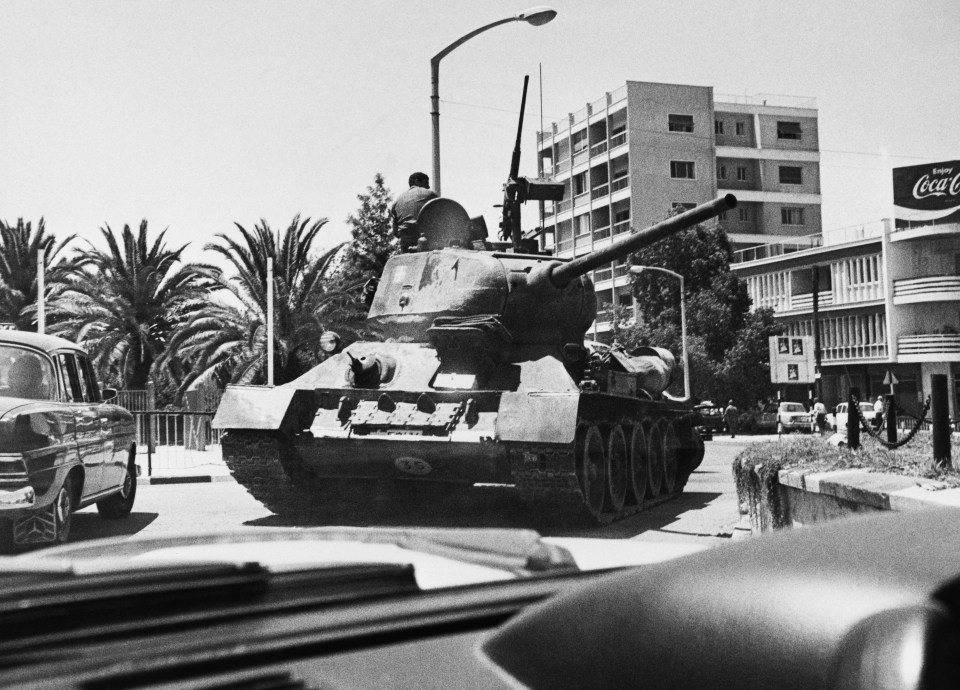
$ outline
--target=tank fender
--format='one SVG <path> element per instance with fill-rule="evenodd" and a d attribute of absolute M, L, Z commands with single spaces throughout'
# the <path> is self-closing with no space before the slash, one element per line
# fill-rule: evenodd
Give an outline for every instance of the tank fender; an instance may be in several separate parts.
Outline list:
<path fill-rule="evenodd" d="M 506 392 L 501 395 L 496 424 L 496 440 L 503 442 L 518 442 L 567 444 L 573 442 L 576 431 L 580 392 L 559 393 L 535 392 Z"/>
<path fill-rule="evenodd" d="M 273 388 L 262 386 L 230 385 L 225 390 L 212 423 L 212 427 L 225 430 L 238 429 L 282 431 L 291 435 L 308 427 L 316 406 L 313 401 L 313 391 L 287 387 L 277 387 Z"/>

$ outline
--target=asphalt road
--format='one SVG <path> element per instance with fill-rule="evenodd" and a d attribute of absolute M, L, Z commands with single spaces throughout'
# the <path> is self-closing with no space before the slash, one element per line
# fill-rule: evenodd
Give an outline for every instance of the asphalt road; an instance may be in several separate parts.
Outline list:
<path fill-rule="evenodd" d="M 133 514 L 116 522 L 101 519 L 93 506 L 75 514 L 71 542 L 119 535 L 140 538 L 205 531 L 249 529 L 265 526 L 311 526 L 318 525 L 472 527 L 516 527 L 536 529 L 543 535 L 678 542 L 724 543 L 731 538 L 740 519 L 730 466 L 733 459 L 744 445 L 760 437 L 739 437 L 734 441 L 723 437 L 707 443 L 706 459 L 690 479 L 682 495 L 605 527 L 559 524 L 554 520 L 544 518 L 522 504 L 512 490 L 494 487 L 468 490 L 442 500 L 398 503 L 388 498 L 376 498 L 357 503 L 334 501 L 321 507 L 308 518 L 284 518 L 272 514 L 234 481 L 163 485 L 140 484 Z"/>

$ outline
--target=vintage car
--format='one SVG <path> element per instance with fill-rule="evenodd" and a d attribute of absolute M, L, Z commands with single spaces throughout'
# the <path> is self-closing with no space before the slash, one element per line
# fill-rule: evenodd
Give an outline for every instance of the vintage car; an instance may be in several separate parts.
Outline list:
<path fill-rule="evenodd" d="M 758 431 L 780 434 L 795 431 L 810 432 L 812 428 L 812 418 L 802 403 L 792 402 L 780 402 L 765 406 L 757 420 Z"/>
<path fill-rule="evenodd" d="M 135 431 L 132 413 L 107 401 L 117 395 L 112 389 L 100 390 L 92 366 L 85 352 L 75 344 L 57 337 L 17 331 L 0 331 L 0 551 L 11 552 L 32 544 L 67 542 L 73 511 L 95 503 L 101 516 L 112 520 L 129 515 L 136 495 Z"/>
<path fill-rule="evenodd" d="M 846 431 L 848 415 L 848 403 L 844 402 L 837 405 L 835 413 L 827 416 L 827 423 L 833 430 L 841 433 Z M 873 404 L 868 402 L 859 402 L 861 416 L 870 424 L 876 417 Z"/>

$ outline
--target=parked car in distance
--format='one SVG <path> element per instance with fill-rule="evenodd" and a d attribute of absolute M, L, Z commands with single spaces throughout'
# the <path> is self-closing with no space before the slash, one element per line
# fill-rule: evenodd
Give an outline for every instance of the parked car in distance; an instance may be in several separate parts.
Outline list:
<path fill-rule="evenodd" d="M 706 400 L 694 406 L 694 411 L 701 416 L 700 428 L 706 432 L 708 436 L 722 431 L 724 427 L 723 414 L 723 408 L 714 404 L 711 400 Z"/>
<path fill-rule="evenodd" d="M 848 411 L 848 403 L 845 402 L 837 405 L 835 414 L 827 416 L 827 423 L 834 431 L 839 432 L 845 431 L 847 427 Z M 859 402 L 861 416 L 870 424 L 875 417 L 875 413 L 873 404 L 866 402 Z"/>
<path fill-rule="evenodd" d="M 108 401 L 117 395 L 113 389 L 100 390 L 90 359 L 79 346 L 62 338 L 19 331 L 0 331 L 0 552 L 18 551 L 32 544 L 67 542 L 73 511 L 95 503 L 101 516 L 112 520 L 129 515 L 136 495 L 135 429 L 132 413 Z"/>
<path fill-rule="evenodd" d="M 758 416 L 757 421 L 758 430 L 762 432 L 783 434 L 792 431 L 810 432 L 812 428 L 811 416 L 802 403 L 788 402 L 767 404 Z"/>

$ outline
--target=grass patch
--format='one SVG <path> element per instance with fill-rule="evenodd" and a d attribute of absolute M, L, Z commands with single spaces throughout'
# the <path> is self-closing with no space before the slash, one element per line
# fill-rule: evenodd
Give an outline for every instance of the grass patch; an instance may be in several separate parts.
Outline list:
<path fill-rule="evenodd" d="M 900 449 L 889 450 L 873 439 L 864 435 L 861 440 L 862 448 L 854 451 L 828 443 L 825 438 L 810 436 L 791 438 L 785 436 L 784 440 L 752 444 L 737 456 L 735 464 L 745 468 L 763 464 L 764 472 L 786 469 L 799 469 L 812 472 L 822 472 L 857 468 L 871 471 L 926 478 L 941 481 L 953 487 L 960 486 L 960 472 L 953 468 L 960 467 L 960 438 L 954 437 L 951 449 L 952 461 L 948 467 L 942 469 L 934 463 L 931 433 L 921 431 L 910 443 Z"/>

